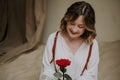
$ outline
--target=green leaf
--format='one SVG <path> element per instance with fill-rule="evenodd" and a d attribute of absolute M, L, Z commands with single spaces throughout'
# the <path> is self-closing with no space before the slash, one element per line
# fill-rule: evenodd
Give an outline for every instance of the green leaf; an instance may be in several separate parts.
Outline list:
<path fill-rule="evenodd" d="M 72 79 L 68 74 L 64 74 L 64 76 L 66 79 L 67 80 L 72 80 Z"/>
<path fill-rule="evenodd" d="M 55 72 L 57 73 L 54 73 L 54 76 L 57 78 L 61 78 L 62 76 L 63 75 L 59 72 Z"/>

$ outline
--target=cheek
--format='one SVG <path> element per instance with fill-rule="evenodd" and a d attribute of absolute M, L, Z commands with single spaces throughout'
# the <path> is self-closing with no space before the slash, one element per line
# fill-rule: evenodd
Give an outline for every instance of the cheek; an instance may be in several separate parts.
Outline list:
<path fill-rule="evenodd" d="M 80 33 L 83 34 L 85 31 L 85 29 L 80 29 Z"/>
<path fill-rule="evenodd" d="M 72 26 L 68 25 L 67 25 L 66 29 L 68 30 L 72 29 Z"/>

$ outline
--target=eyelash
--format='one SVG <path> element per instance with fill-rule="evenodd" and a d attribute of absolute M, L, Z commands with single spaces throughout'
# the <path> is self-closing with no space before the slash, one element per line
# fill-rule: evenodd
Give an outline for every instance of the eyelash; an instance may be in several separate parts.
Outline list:
<path fill-rule="evenodd" d="M 74 23 L 70 23 L 72 25 L 76 25 Z"/>
<path fill-rule="evenodd" d="M 85 28 L 82 26 L 77 26 L 80 28 Z"/>

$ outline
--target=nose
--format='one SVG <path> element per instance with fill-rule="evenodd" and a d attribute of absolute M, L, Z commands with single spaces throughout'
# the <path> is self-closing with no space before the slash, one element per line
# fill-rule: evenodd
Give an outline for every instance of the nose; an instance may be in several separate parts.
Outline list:
<path fill-rule="evenodd" d="M 75 33 L 79 30 L 78 29 L 75 25 L 73 28 L 72 26 L 72 32 Z"/>

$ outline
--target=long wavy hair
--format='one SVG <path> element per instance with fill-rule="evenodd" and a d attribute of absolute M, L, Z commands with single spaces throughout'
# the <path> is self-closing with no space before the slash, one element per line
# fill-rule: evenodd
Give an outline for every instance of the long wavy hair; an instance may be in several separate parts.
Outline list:
<path fill-rule="evenodd" d="M 67 22 L 71 21 L 75 21 L 78 17 L 82 15 L 83 17 L 84 15 L 84 18 L 86 26 L 85 33 L 84 31 L 83 35 L 79 36 L 82 38 L 88 43 L 92 43 L 93 40 L 96 36 L 95 21 L 95 13 L 93 7 L 88 3 L 84 1 L 79 1 L 81 2 L 76 2 L 71 5 L 67 10 L 67 11 L 61 21 L 60 27 L 61 31 L 66 32 L 67 32 L 66 28 Z"/>

